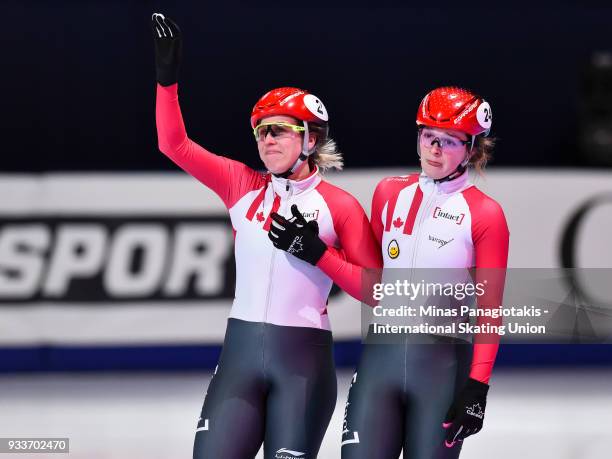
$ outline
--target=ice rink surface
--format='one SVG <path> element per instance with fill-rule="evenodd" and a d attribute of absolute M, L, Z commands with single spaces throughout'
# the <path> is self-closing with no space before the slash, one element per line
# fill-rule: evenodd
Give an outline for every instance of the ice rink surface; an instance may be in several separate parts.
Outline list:
<path fill-rule="evenodd" d="M 157 374 L 113 373 L 57 374 L 0 375 L 0 437 L 69 437 L 71 450 L 68 456 L 57 454 L 2 454 L 3 458 L 35 459 L 68 457 L 72 459 L 190 459 L 194 432 L 205 390 L 210 378 L 210 373 Z M 494 458 L 499 459 L 533 458 L 576 459 L 598 459 L 609 457 L 612 444 L 612 370 L 571 369 L 567 370 L 500 370 L 495 373 L 488 401 L 484 431 L 465 443 L 462 459 Z M 320 459 L 339 459 L 341 425 L 351 372 L 341 370 L 338 375 L 339 394 L 336 408 L 319 455 Z"/>

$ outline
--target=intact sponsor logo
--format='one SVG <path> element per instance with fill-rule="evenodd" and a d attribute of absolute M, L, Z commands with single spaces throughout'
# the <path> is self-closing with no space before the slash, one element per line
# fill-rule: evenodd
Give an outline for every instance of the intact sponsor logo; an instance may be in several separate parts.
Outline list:
<path fill-rule="evenodd" d="M 66 216 L 59 218 L 0 218 L 0 303 L 40 301 L 87 303 L 115 301 L 119 302 L 209 299 L 230 299 L 234 298 L 235 272 L 232 231 L 227 217 L 137 217 L 104 215 L 92 217 Z"/>
<path fill-rule="evenodd" d="M 313 211 L 308 211 L 302 212 L 302 216 L 307 220 L 309 221 L 312 220 L 318 220 L 319 212 L 319 210 L 317 209 Z"/>
<path fill-rule="evenodd" d="M 305 454 L 306 453 L 302 452 L 285 448 L 280 448 L 282 449 L 277 450 L 275 455 L 275 459 L 290 459 L 299 458 L 306 459 Z"/>
<path fill-rule="evenodd" d="M 439 207 L 435 207 L 433 214 L 433 218 L 442 218 L 453 221 L 458 225 L 461 225 L 465 217 L 465 213 L 453 214 L 449 212 L 444 211 Z"/>
<path fill-rule="evenodd" d="M 453 238 L 449 240 L 444 240 L 440 238 L 430 235 L 428 235 L 429 240 L 438 244 L 439 244 L 438 249 L 439 249 L 445 246 L 451 242 L 454 241 L 454 238 Z"/>

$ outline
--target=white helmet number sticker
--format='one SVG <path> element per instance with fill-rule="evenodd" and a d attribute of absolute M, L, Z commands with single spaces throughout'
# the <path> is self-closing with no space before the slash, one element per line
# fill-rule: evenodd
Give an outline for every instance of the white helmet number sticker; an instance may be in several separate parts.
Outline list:
<path fill-rule="evenodd" d="M 311 94 L 307 94 L 304 98 L 304 103 L 310 112 L 323 121 L 328 122 L 328 114 L 326 109 L 320 99 L 315 96 Z"/>
<path fill-rule="evenodd" d="M 476 115 L 477 119 L 480 126 L 486 129 L 490 129 L 492 124 L 492 113 L 491 108 L 488 102 L 484 102 L 478 107 Z"/>

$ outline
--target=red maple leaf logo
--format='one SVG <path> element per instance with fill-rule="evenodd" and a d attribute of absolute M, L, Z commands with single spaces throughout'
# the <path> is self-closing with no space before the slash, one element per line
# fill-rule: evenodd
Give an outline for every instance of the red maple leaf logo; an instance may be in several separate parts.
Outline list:
<path fill-rule="evenodd" d="M 262 222 L 264 221 L 263 212 L 263 211 L 256 213 L 256 217 L 258 222 Z"/>
<path fill-rule="evenodd" d="M 393 225 L 397 228 L 400 228 L 403 224 L 403 222 L 400 217 L 398 217 L 393 221 Z"/>

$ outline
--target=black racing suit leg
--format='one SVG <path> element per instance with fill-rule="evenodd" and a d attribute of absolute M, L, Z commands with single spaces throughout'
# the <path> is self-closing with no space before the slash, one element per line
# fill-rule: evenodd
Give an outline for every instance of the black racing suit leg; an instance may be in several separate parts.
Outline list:
<path fill-rule="evenodd" d="M 403 390 L 405 377 L 401 346 L 377 343 L 369 336 L 366 341 L 358 368 L 352 380 L 346 405 L 343 426 L 341 452 L 342 459 L 397 459 L 402 449 L 404 430 L 405 407 Z"/>
<path fill-rule="evenodd" d="M 397 459 L 403 448 L 403 459 L 453 459 L 458 457 L 461 447 L 459 442 L 452 449 L 444 446 L 445 431 L 441 425 L 455 395 L 467 379 L 471 360 L 471 345 L 453 339 L 429 335 L 414 337 L 408 335 L 401 338 L 402 342 L 384 343 L 370 333 L 367 338 L 360 364 L 350 389 L 346 409 L 342 440 L 342 459 Z"/>
<path fill-rule="evenodd" d="M 315 459 L 334 410 L 337 396 L 337 384 L 333 353 L 332 335 L 329 331 L 305 327 L 289 327 L 266 324 L 264 366 L 269 385 L 266 415 L 266 430 L 264 444 L 264 459 Z"/>
<path fill-rule="evenodd" d="M 453 338 L 431 335 L 425 335 L 414 340 L 408 339 L 405 350 L 406 387 L 407 408 L 406 412 L 403 455 L 404 459 L 458 459 L 463 442 L 457 442 L 451 449 L 444 445 L 446 431 L 442 426 L 446 414 L 458 391 L 464 386 L 469 374 L 473 346 L 467 342 Z"/>
<path fill-rule="evenodd" d="M 252 459 L 264 440 L 264 459 L 283 459 L 297 455 L 302 459 L 315 459 L 335 406 L 337 385 L 333 357 L 332 337 L 329 331 L 304 327 L 291 327 L 229 319 L 223 350 L 217 371 L 211 382 L 204 404 L 195 439 L 194 459 Z"/>
<path fill-rule="evenodd" d="M 223 458 L 242 459 L 251 459 L 255 457 L 264 438 L 265 420 L 265 408 L 267 388 L 262 368 L 263 344 L 262 324 L 229 318 L 223 348 L 217 368 L 208 388 L 196 431 L 193 454 L 193 459 L 219 459 Z"/>

